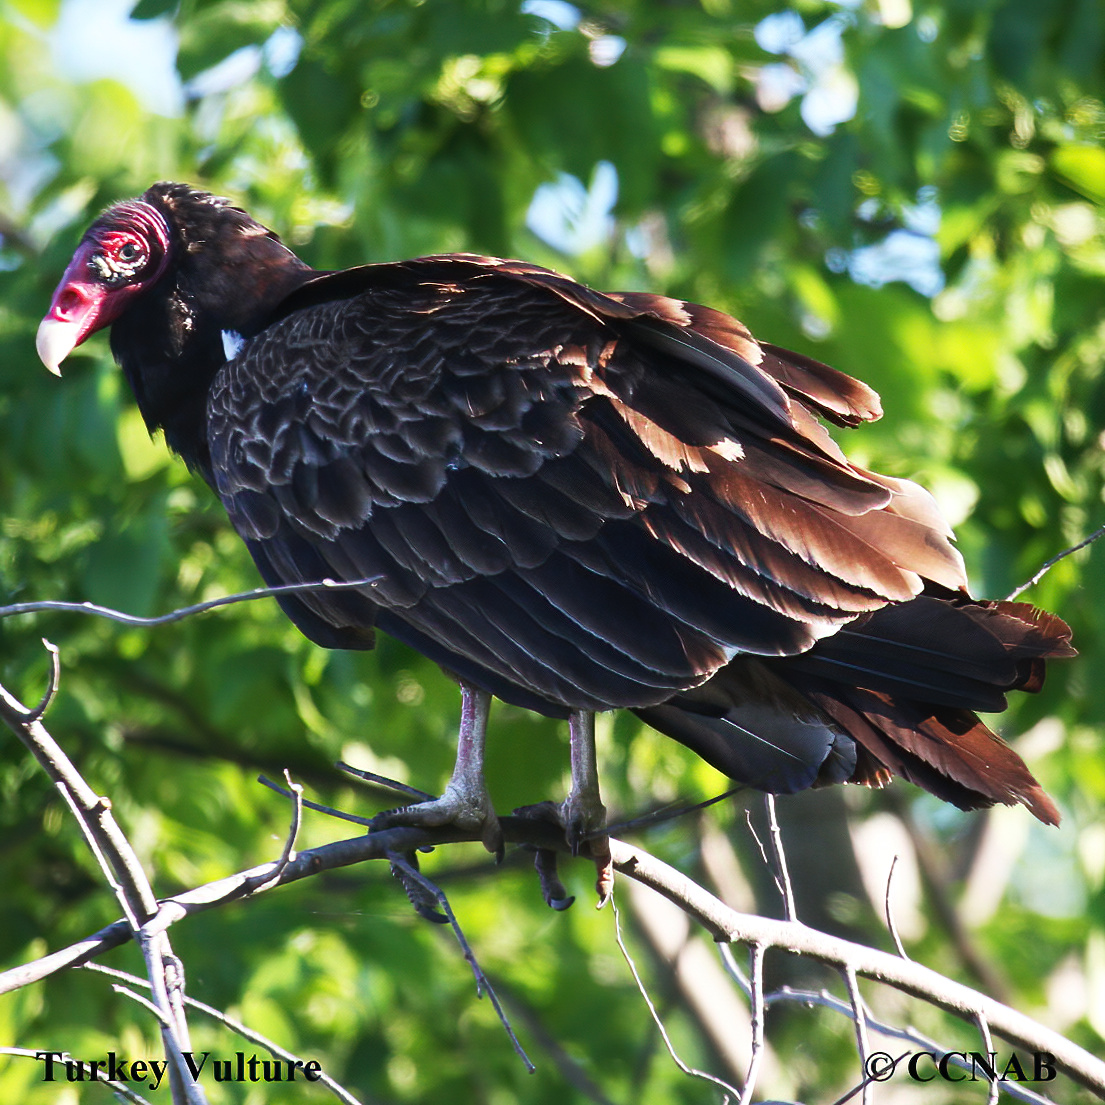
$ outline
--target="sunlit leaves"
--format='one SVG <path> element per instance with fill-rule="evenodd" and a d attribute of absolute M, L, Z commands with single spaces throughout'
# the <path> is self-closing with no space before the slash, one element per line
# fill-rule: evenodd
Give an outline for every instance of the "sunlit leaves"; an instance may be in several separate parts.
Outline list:
<path fill-rule="evenodd" d="M 1105 150 L 1098 145 L 1082 145 L 1066 144 L 1056 148 L 1050 156 L 1050 166 L 1057 177 L 1083 196 L 1099 204 L 1105 204 Z"/>
<path fill-rule="evenodd" d="M 30 20 L 41 28 L 47 28 L 56 20 L 60 8 L 61 0 L 9 0 L 9 5 L 20 15 Z"/>

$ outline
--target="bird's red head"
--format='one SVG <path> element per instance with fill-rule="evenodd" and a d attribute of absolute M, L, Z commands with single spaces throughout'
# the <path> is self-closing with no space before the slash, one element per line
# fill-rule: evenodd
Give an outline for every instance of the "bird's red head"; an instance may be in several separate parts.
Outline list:
<path fill-rule="evenodd" d="M 37 332 L 36 347 L 41 360 L 52 373 L 60 374 L 59 366 L 66 356 L 93 333 L 117 320 L 136 295 L 156 282 L 167 267 L 170 245 L 170 230 L 165 218 L 157 208 L 141 199 L 113 206 L 91 226 L 81 241 L 54 294 L 50 307 Z"/>

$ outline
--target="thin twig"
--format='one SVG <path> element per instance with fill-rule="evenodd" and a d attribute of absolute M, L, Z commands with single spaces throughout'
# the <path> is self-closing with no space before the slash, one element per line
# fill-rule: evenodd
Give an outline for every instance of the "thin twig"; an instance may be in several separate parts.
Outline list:
<path fill-rule="evenodd" d="M 815 959 L 837 969 L 851 964 L 857 975 L 885 983 L 968 1021 L 983 1012 L 992 1031 L 1019 1048 L 1052 1053 L 1056 1070 L 1099 1094 L 1105 1094 L 1105 1063 L 1057 1032 L 983 994 L 919 964 L 885 952 L 823 933 L 803 924 L 738 913 L 682 873 L 635 846 L 612 837 L 610 844 L 616 870 L 660 892 L 705 928 L 715 940 L 757 943 Z M 463 833 L 451 827 L 434 829 L 398 827 L 335 842 L 298 853 L 279 879 L 279 886 L 367 860 L 386 858 L 389 853 L 479 838 L 476 832 Z M 132 938 L 126 922 L 117 922 L 71 946 L 0 974 L 0 994 L 92 959 Z M 161 904 L 163 911 L 171 905 L 182 917 L 241 898 L 241 885 L 273 866 L 265 864 L 177 895 Z M 549 823 L 511 816 L 499 819 L 507 842 L 568 851 L 563 834 Z"/>
<path fill-rule="evenodd" d="M 148 1099 L 142 1096 L 124 1084 L 115 1082 L 105 1082 L 104 1084 L 110 1087 L 117 1098 L 132 1105 L 151 1105 Z"/>
<path fill-rule="evenodd" d="M 892 859 L 887 879 L 884 903 L 885 916 L 888 929 L 891 935 L 898 953 L 904 959 L 909 959 L 902 942 L 893 915 L 891 893 L 892 880 L 900 856 L 895 854 Z"/>
<path fill-rule="evenodd" d="M 865 1101 L 868 1099 L 870 1088 L 873 1082 L 884 1080 L 892 1075 L 901 1061 L 912 1053 L 908 1050 L 896 1056 L 891 1056 L 886 1053 L 878 1053 L 874 1056 L 877 1066 L 863 1077 L 859 1083 L 851 1088 L 843 1095 L 835 1100 L 831 1105 L 845 1105 L 854 1099 L 856 1095 L 862 1093 Z M 867 1068 L 865 1063 L 865 1073 Z"/>
<path fill-rule="evenodd" d="M 433 800 L 436 796 L 420 790 L 408 784 L 351 765 L 342 761 L 336 761 L 335 768 L 359 780 L 396 793 L 409 798 L 415 803 L 425 802 Z"/>
<path fill-rule="evenodd" d="M 850 998 L 846 1001 L 823 989 L 819 991 L 795 989 L 786 985 L 766 995 L 764 1000 L 767 1007 L 782 1002 L 791 1002 L 805 1006 L 821 1006 L 845 1015 L 856 1024 L 857 1041 L 861 1032 L 868 1037 L 868 1043 L 860 1043 L 861 1057 L 869 1044 L 869 1032 L 876 1032 L 881 1036 L 903 1040 L 939 1055 L 949 1055 L 949 1061 L 960 1068 L 970 1070 L 970 1064 L 942 1045 L 912 1028 L 895 1026 L 872 1017 L 858 990 L 858 980 L 854 971 L 846 967 L 841 969 L 849 988 Z M 751 984 L 745 972 L 736 961 L 730 944 L 720 942 L 717 947 L 722 963 L 727 973 L 746 997 L 751 997 Z M 1033 1105 L 1051 1105 L 1047 1099 L 1017 1084 L 1009 1082 L 1002 1087 L 1009 1094 Z M 872 1081 L 871 1077 L 866 1078 L 833 1105 L 840 1105 L 850 1099 Z M 986 1038 L 988 1051 L 994 1051 L 988 1034 Z M 863 1028 L 858 1024 L 857 1015 L 863 1015 Z M 866 1071 L 866 1058 L 862 1062 Z"/>
<path fill-rule="evenodd" d="M 782 895 L 782 888 L 774 872 L 764 844 L 754 825 L 750 811 L 746 807 L 744 814 L 746 826 L 759 850 L 764 865 L 772 874 L 781 895 Z"/>
<path fill-rule="evenodd" d="M 864 1073 L 864 1080 L 862 1084 L 862 1105 L 869 1105 L 871 1098 L 871 1085 L 868 1068 L 870 1052 L 870 1043 L 868 1031 L 867 1014 L 854 969 L 849 966 L 841 972 L 845 980 L 854 1023 L 861 1069 Z"/>
<path fill-rule="evenodd" d="M 715 939 L 780 948 L 839 968 L 850 965 L 858 976 L 873 978 L 971 1022 L 979 1012 L 985 1015 L 991 1029 L 1016 1046 L 1053 1054 L 1056 1069 L 1099 1094 L 1105 1096 L 1105 1063 L 1065 1037 L 1001 1003 L 916 962 L 901 959 L 896 955 L 822 933 L 799 922 L 789 922 L 735 912 L 704 888 L 636 846 L 612 838 L 611 847 L 615 869 L 660 892 L 701 923 Z"/>
<path fill-rule="evenodd" d="M 164 934 L 154 935 L 144 930 L 144 923 L 158 912 L 158 902 L 135 851 L 112 815 L 110 801 L 97 795 L 40 721 L 52 691 L 42 698 L 39 706 L 29 709 L 0 685 L 0 717 L 13 730 L 43 768 L 70 809 L 90 849 L 122 909 L 129 928 L 142 950 L 156 1002 L 163 1015 L 162 1036 L 169 1067 L 174 1102 L 185 1101 L 192 1105 L 202 1105 L 206 1100 L 202 1090 L 188 1079 L 182 1055 L 187 1048 L 187 1024 L 174 989 L 171 993 L 166 981 L 166 961 L 172 954 Z M 51 651 L 52 664 L 56 666 L 56 650 L 45 642 Z M 49 684 L 57 686 L 56 668 Z"/>
<path fill-rule="evenodd" d="M 302 821 L 303 799 L 303 785 L 293 782 L 289 771 L 285 768 L 284 773 L 285 781 L 289 789 L 294 794 L 292 820 L 282 853 L 278 863 L 278 871 L 282 871 L 294 856 L 294 846 L 298 836 Z"/>
<path fill-rule="evenodd" d="M 716 946 L 727 974 L 734 981 L 745 997 L 750 999 L 752 991 L 751 983 L 745 971 L 737 962 L 732 950 L 732 944 L 725 942 L 718 942 Z"/>
<path fill-rule="evenodd" d="M 305 800 L 303 796 L 303 786 L 292 781 L 289 771 L 285 768 L 284 777 L 288 789 L 280 791 L 292 800 L 292 815 L 290 828 L 285 840 L 281 855 L 275 862 L 273 869 L 264 880 L 248 887 L 247 893 L 251 894 L 264 887 L 265 882 L 277 882 L 295 855 L 295 844 L 300 831 Z M 262 777 L 260 781 L 269 782 Z"/>
<path fill-rule="evenodd" d="M 1046 561 L 1034 576 L 1008 595 L 1006 601 L 1011 601 L 1016 599 L 1026 590 L 1038 583 L 1049 570 L 1057 563 L 1074 553 L 1086 547 L 1105 535 L 1105 526 L 1102 526 L 1079 543 L 1064 550 Z"/>
<path fill-rule="evenodd" d="M 47 686 L 38 704 L 27 711 L 24 716 L 26 722 L 40 721 L 46 714 L 56 695 L 60 682 L 60 663 L 58 647 L 43 637 L 42 643 L 50 656 L 51 663 Z"/>
<path fill-rule="evenodd" d="M 761 1062 L 765 1051 L 764 1045 L 766 1010 L 763 994 L 763 966 L 765 947 L 762 943 L 755 942 L 749 947 L 751 966 L 749 974 L 750 987 L 751 1039 L 751 1053 L 743 1092 L 740 1096 L 740 1105 L 750 1105 L 753 1096 Z"/>
<path fill-rule="evenodd" d="M 984 1044 L 984 1049 L 987 1056 L 995 1056 L 995 1050 L 988 1023 L 984 1014 L 979 1013 L 975 1019 Z M 987 1105 L 997 1105 L 1000 1091 L 999 1080 L 995 1077 L 988 1079 L 989 1093 L 988 1091 Z"/>
<path fill-rule="evenodd" d="M 775 796 L 766 792 L 764 796 L 769 828 L 769 833 L 777 874 L 776 880 L 783 898 L 784 918 L 788 921 L 797 921 L 794 895 L 783 845 L 781 831 L 776 817 Z"/>
<path fill-rule="evenodd" d="M 746 826 L 758 848 L 764 865 L 771 874 L 777 890 L 783 902 L 784 913 L 787 920 L 794 920 L 793 892 L 790 886 L 789 874 L 785 866 L 785 854 L 782 867 L 777 861 L 782 852 L 781 834 L 776 842 L 775 836 L 779 831 L 774 809 L 773 796 L 765 794 L 765 799 L 772 799 L 769 805 L 765 800 L 765 807 L 768 812 L 773 852 L 777 858 L 774 864 L 769 856 L 766 847 L 755 827 L 749 809 L 744 810 Z"/>
<path fill-rule="evenodd" d="M 145 963 L 155 1005 L 162 1013 L 160 1028 L 166 1059 L 169 1065 L 170 1084 L 174 1103 L 183 1102 L 187 1105 L 206 1105 L 207 1099 L 204 1090 L 192 1075 L 184 1056 L 192 1051 L 189 1028 L 181 999 L 183 980 L 178 975 L 170 985 L 169 962 L 180 972 L 180 964 L 171 951 L 167 933 L 163 931 L 150 932 L 143 926 L 135 935 Z"/>
<path fill-rule="evenodd" d="M 865 1009 L 868 1030 L 884 1037 L 903 1040 L 918 1048 L 946 1057 L 950 1065 L 969 1071 L 972 1065 L 968 1059 L 911 1027 L 896 1026 L 876 1019 Z M 816 991 L 795 989 L 787 985 L 764 996 L 767 1007 L 783 1002 L 792 1002 L 807 1007 L 820 1006 L 842 1014 L 850 1019 L 855 1018 L 852 1004 L 825 990 Z M 1002 1088 L 1008 1095 L 1032 1105 L 1053 1105 L 1051 1100 L 1040 1095 L 1018 1082 L 1011 1080 L 1003 1083 Z M 862 1090 L 864 1083 L 860 1083 L 832 1105 L 841 1105 Z M 720 952 L 728 951 L 728 945 L 718 945 Z"/>
<path fill-rule="evenodd" d="M 537 1070 L 527 1055 L 516 1035 L 494 990 L 479 964 L 455 916 L 444 892 L 402 856 L 396 853 L 387 856 L 393 867 L 398 867 L 408 879 L 418 883 L 434 897 L 451 926 L 464 955 L 475 975 L 478 997 L 486 992 L 515 1050 L 531 1074 Z"/>
<path fill-rule="evenodd" d="M 303 807 L 343 821 L 365 826 L 367 828 L 371 826 L 371 819 L 357 815 L 351 814 L 306 798 L 299 799 Z M 292 792 L 262 774 L 257 777 L 257 782 L 283 796 L 289 798 L 293 797 Z"/>
<path fill-rule="evenodd" d="M 136 993 L 128 987 L 120 984 L 112 984 L 112 990 L 117 993 L 130 999 L 144 1008 L 162 1024 L 167 1023 L 164 1015 L 151 1000 L 143 995 Z M 135 981 L 140 983 L 144 981 L 135 977 Z"/>
<path fill-rule="evenodd" d="M 49 612 L 75 613 L 96 616 L 130 626 L 154 627 L 172 623 L 220 607 L 288 594 L 335 590 L 359 589 L 377 583 L 382 577 L 374 576 L 350 581 L 323 580 L 258 588 L 213 599 L 176 609 L 164 615 L 141 617 L 90 602 L 77 602 L 46 600 L 0 606 L 0 618 L 30 613 Z"/>
<path fill-rule="evenodd" d="M 624 940 L 621 926 L 620 913 L 613 892 L 609 898 L 613 911 L 616 942 L 629 968 L 640 993 L 660 1034 L 671 1059 L 684 1074 L 708 1081 L 720 1087 L 736 1098 L 740 1097 L 740 1092 L 728 1083 L 714 1075 L 691 1067 L 685 1063 L 675 1050 L 665 1027 L 653 1003 Z"/>
<path fill-rule="evenodd" d="M 627 819 L 611 823 L 606 828 L 605 832 L 622 834 L 636 831 L 683 817 L 706 809 L 729 798 L 745 789 L 743 786 L 737 786 L 703 801 L 690 804 L 680 804 L 670 803 L 652 811 Z"/>

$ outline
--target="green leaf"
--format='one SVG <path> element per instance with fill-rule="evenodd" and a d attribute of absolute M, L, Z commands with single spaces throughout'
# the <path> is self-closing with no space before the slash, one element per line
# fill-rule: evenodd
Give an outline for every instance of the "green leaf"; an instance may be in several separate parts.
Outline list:
<path fill-rule="evenodd" d="M 821 270 L 810 265 L 801 265 L 795 267 L 791 275 L 792 286 L 806 312 L 818 319 L 830 330 L 835 329 L 839 322 L 839 310 L 833 290 L 825 279 Z"/>
<path fill-rule="evenodd" d="M 358 119 L 364 115 L 357 85 L 347 74 L 336 72 L 316 57 L 301 56 L 293 69 L 277 83 L 277 90 L 283 107 L 294 124 L 305 149 L 312 155 L 322 180 L 328 184 L 333 181 L 339 165 L 338 151 L 344 140 L 353 130 Z"/>
<path fill-rule="evenodd" d="M 639 61 L 627 56 L 608 68 L 596 67 L 585 54 L 576 54 L 555 67 L 526 70 L 515 74 L 508 83 L 506 107 L 533 158 L 553 171 L 565 171 L 584 181 L 589 180 L 595 164 L 602 159 L 614 162 L 619 174 L 619 211 L 629 217 L 654 200 L 654 173 L 659 154 L 658 128 L 652 110 L 649 71 Z"/>
<path fill-rule="evenodd" d="M 162 568 L 168 548 L 164 500 L 151 504 L 148 514 L 135 519 L 127 525 L 105 535 L 91 550 L 84 577 L 88 597 L 93 601 L 138 615 L 151 614 L 162 575 Z"/>
<path fill-rule="evenodd" d="M 287 22 L 286 5 L 280 0 L 222 0 L 222 2 L 206 6 L 195 16 L 181 23 L 177 68 L 182 78 L 187 80 L 211 68 L 239 49 L 247 46 L 263 44 L 277 27 Z"/>
<path fill-rule="evenodd" d="M 172 13 L 178 8 L 180 0 L 139 0 L 130 13 L 130 18 L 137 21 L 153 19 Z"/>
<path fill-rule="evenodd" d="M 1099 146 L 1066 144 L 1058 147 L 1051 154 L 1050 163 L 1053 173 L 1062 181 L 1077 192 L 1099 204 L 1105 204 L 1105 150 Z"/>
<path fill-rule="evenodd" d="M 795 182 L 802 170 L 802 161 L 795 152 L 789 151 L 764 161 L 734 190 L 722 220 L 722 238 L 725 243 L 724 262 L 729 278 L 739 281 L 756 268 L 764 251 L 784 234 L 788 216 L 793 208 Z"/>
<path fill-rule="evenodd" d="M 656 49 L 654 56 L 655 64 L 662 69 L 688 73 L 702 79 L 718 94 L 726 96 L 731 95 L 737 75 L 733 56 L 729 51 L 719 46 L 707 45 L 692 46 L 672 45 Z"/>

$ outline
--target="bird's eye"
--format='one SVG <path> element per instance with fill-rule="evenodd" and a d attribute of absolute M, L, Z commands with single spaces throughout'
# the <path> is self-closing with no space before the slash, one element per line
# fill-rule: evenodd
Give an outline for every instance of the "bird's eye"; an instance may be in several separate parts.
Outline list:
<path fill-rule="evenodd" d="M 125 283 L 134 281 L 147 265 L 149 254 L 148 247 L 141 239 L 121 235 L 103 242 L 101 249 L 94 253 L 89 260 L 89 267 L 97 279 L 111 287 L 120 286 Z"/>

